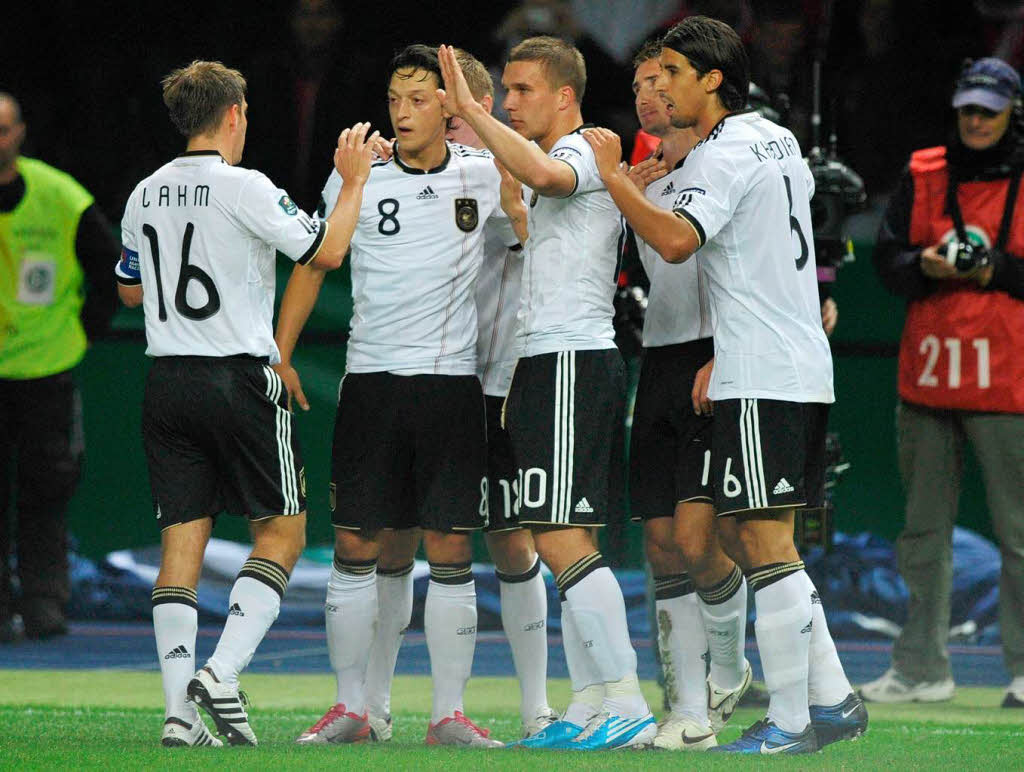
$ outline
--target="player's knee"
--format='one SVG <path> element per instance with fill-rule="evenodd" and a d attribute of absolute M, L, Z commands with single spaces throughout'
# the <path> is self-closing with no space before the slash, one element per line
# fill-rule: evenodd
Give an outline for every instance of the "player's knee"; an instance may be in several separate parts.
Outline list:
<path fill-rule="evenodd" d="M 498 571 L 507 574 L 518 574 L 526 572 L 534 565 L 537 556 L 528 530 L 502 532 L 495 534 L 487 534 L 486 539 L 489 551 Z"/>
<path fill-rule="evenodd" d="M 343 560 L 353 560 L 358 561 L 373 560 L 379 558 L 379 547 L 376 540 L 377 534 L 370 536 L 359 531 L 335 528 L 335 556 Z"/>
<path fill-rule="evenodd" d="M 472 557 L 471 541 L 468 535 L 461 533 L 449 533 L 426 530 L 423 535 L 423 542 L 428 561 L 432 563 L 461 563 L 470 561 Z"/>

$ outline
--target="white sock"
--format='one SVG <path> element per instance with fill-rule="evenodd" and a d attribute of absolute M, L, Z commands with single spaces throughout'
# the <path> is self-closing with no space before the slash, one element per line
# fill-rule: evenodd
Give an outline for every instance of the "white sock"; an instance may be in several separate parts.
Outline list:
<path fill-rule="evenodd" d="M 828 627 L 820 596 L 809 576 L 802 572 L 810 599 L 812 614 L 812 627 L 810 640 L 808 687 L 809 704 L 819 706 L 831 706 L 842 702 L 853 690 L 846 676 Z"/>
<path fill-rule="evenodd" d="M 195 715 L 195 706 L 186 701 L 186 689 L 197 668 L 196 659 L 197 616 L 196 591 L 185 587 L 155 587 L 152 592 L 154 631 L 165 699 L 165 718 L 176 717 L 188 721 Z"/>
<path fill-rule="evenodd" d="M 221 681 L 230 684 L 237 684 L 239 674 L 249 663 L 256 649 L 277 617 L 280 609 L 280 603 L 287 585 L 289 576 L 283 567 L 272 561 L 260 558 L 251 558 L 243 565 L 229 596 L 229 613 L 213 656 L 206 663 Z"/>
<path fill-rule="evenodd" d="M 585 557 L 559 575 L 558 582 L 563 593 L 587 654 L 592 660 L 606 687 L 603 709 L 613 715 L 629 718 L 639 718 L 647 715 L 649 710 L 636 682 L 636 655 L 630 640 L 624 602 L 620 587 L 610 569 L 604 565 L 599 552 Z"/>
<path fill-rule="evenodd" d="M 710 658 L 710 679 L 717 686 L 724 689 L 738 688 L 744 678 L 747 661 L 744 654 L 747 617 L 747 583 L 738 567 L 722 582 L 706 591 L 698 590 L 698 604 L 707 636 Z"/>
<path fill-rule="evenodd" d="M 366 670 L 366 704 L 369 714 L 381 717 L 390 716 L 390 698 L 396 663 L 403 639 L 411 620 L 413 601 L 413 563 L 408 566 L 392 571 L 377 570 L 377 626 Z"/>
<path fill-rule="evenodd" d="M 435 581 L 437 564 L 431 564 L 432 577 L 429 584 L 425 607 L 425 632 L 431 667 L 433 690 L 432 724 L 463 711 L 463 694 L 471 672 L 476 640 L 477 612 L 475 586 L 469 564 L 465 564 L 464 571 L 458 578 L 470 577 L 468 582 L 451 584 Z M 454 581 L 456 577 L 445 576 L 446 581 Z"/>
<path fill-rule="evenodd" d="M 496 571 L 499 580 L 502 624 L 510 646 L 521 693 L 521 716 L 524 722 L 532 721 L 541 709 L 547 707 L 546 681 L 548 652 L 546 623 L 547 613 L 547 594 L 543 578 L 540 573 L 539 557 L 532 568 L 520 575 L 508 575 Z"/>
<path fill-rule="evenodd" d="M 659 652 L 665 677 L 665 689 L 672 714 L 691 719 L 701 726 L 709 726 L 707 694 L 705 683 L 706 668 L 704 658 L 707 640 L 696 594 L 686 574 L 655 578 L 658 639 Z M 671 597 L 656 598 L 660 594 L 671 594 Z"/>
<path fill-rule="evenodd" d="M 366 688 L 367 666 L 375 636 L 378 614 L 378 593 L 375 561 L 341 561 L 336 559 L 328 582 L 325 609 L 325 616 L 330 663 L 337 680 L 336 703 L 344 705 L 347 712 L 362 716 L 366 711 Z"/>
<path fill-rule="evenodd" d="M 805 587 L 801 569 L 754 591 L 757 616 L 755 631 L 767 688 L 770 694 L 768 718 L 786 732 L 803 732 L 809 722 L 807 681 L 811 623 L 810 599 Z M 752 586 L 758 588 L 760 583 L 754 570 L 750 576 Z M 770 570 L 775 566 L 763 568 Z"/>
<path fill-rule="evenodd" d="M 563 646 L 572 689 L 572 697 L 562 719 L 581 727 L 585 726 L 601 709 L 605 693 L 605 685 L 591 658 L 587 656 L 567 602 L 563 600 L 561 606 L 561 621 Z"/>

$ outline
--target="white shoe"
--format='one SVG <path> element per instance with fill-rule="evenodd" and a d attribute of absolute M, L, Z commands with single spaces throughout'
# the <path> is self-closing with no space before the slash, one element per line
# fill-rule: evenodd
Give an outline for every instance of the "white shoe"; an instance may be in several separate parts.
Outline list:
<path fill-rule="evenodd" d="M 707 681 L 708 709 L 709 717 L 713 731 L 717 735 L 730 719 L 739 701 L 749 688 L 752 682 L 752 669 L 748 660 L 745 664 L 744 674 L 739 686 L 732 689 L 724 689 L 719 687 L 712 682 L 709 675 Z"/>
<path fill-rule="evenodd" d="M 691 718 L 670 713 L 659 725 L 657 734 L 653 741 L 653 748 L 667 750 L 702 751 L 717 745 L 717 740 L 715 734 L 710 725 L 701 725 Z"/>
<path fill-rule="evenodd" d="M 344 704 L 339 703 L 334 705 L 316 722 L 302 733 L 295 742 L 299 744 L 321 744 L 334 743 L 339 744 L 367 742 L 371 740 L 372 731 L 369 723 L 367 714 L 358 715 L 347 710 Z"/>
<path fill-rule="evenodd" d="M 214 747 L 222 747 L 223 743 L 218 739 L 210 734 L 201 718 L 196 712 L 190 721 L 175 717 L 170 717 L 165 720 L 162 731 L 161 744 L 165 747 L 201 747 L 205 746 Z"/>
<path fill-rule="evenodd" d="M 377 716 L 370 713 L 368 717 L 369 724 L 371 728 L 371 736 L 373 741 L 378 742 L 386 742 L 391 740 L 393 735 L 393 723 L 392 716 L 388 714 L 384 716 Z"/>
<path fill-rule="evenodd" d="M 249 724 L 245 707 L 249 703 L 246 695 L 235 686 L 230 686 L 217 678 L 209 667 L 202 667 L 188 684 L 187 693 L 188 699 L 204 710 L 215 723 L 218 734 L 224 736 L 230 745 L 257 745 L 257 739 Z"/>
<path fill-rule="evenodd" d="M 558 713 L 548 706 L 542 706 L 537 712 L 531 721 L 523 723 L 521 729 L 521 737 L 524 739 L 536 735 L 552 724 L 558 721 L 560 717 Z"/>
<path fill-rule="evenodd" d="M 929 702 L 947 701 L 953 698 L 955 691 L 954 681 L 950 678 L 942 681 L 922 682 L 911 682 L 891 667 L 881 677 L 860 687 L 861 698 L 868 701 L 884 703 Z"/>

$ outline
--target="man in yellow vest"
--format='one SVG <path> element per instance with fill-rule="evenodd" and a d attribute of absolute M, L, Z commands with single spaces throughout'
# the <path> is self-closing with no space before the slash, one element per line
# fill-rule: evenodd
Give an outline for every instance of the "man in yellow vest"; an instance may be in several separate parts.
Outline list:
<path fill-rule="evenodd" d="M 65 606 L 70 596 L 66 543 L 65 511 L 78 480 L 83 447 L 80 400 L 70 372 L 84 356 L 88 338 L 106 328 L 117 305 L 108 278 L 110 260 L 119 250 L 109 224 L 95 204 L 91 195 L 67 174 L 19 153 L 26 134 L 19 104 L 11 95 L 0 92 L 0 643 L 16 637 L 10 565 L 12 535 L 16 548 L 21 591 L 19 607 L 27 637 L 43 638 L 66 633 Z M 15 515 L 12 528 L 7 515 L 13 498 Z M 84 298 L 85 283 L 92 275 L 88 298 Z"/>

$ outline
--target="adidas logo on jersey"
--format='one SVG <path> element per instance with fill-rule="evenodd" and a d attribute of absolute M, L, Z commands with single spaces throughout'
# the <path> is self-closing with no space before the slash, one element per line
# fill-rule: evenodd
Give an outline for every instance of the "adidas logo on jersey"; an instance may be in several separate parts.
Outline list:
<path fill-rule="evenodd" d="M 795 489 L 785 478 L 781 478 L 773 489 L 773 495 L 779 495 L 785 493 L 793 492 Z"/>
<path fill-rule="evenodd" d="M 661 192 L 661 196 L 669 195 L 675 191 L 674 181 L 670 181 Z"/>
<path fill-rule="evenodd" d="M 229 610 L 229 615 L 242 616 L 244 617 L 245 615 L 243 611 L 240 607 L 238 603 L 233 603 Z"/>
<path fill-rule="evenodd" d="M 593 513 L 594 511 L 588 501 L 586 497 L 583 497 L 576 505 L 574 509 L 575 513 Z"/>
<path fill-rule="evenodd" d="M 431 186 L 428 185 L 424 190 L 419 193 L 416 197 L 417 200 L 424 200 L 439 199 L 439 195 L 438 195 L 432 190 Z"/>
<path fill-rule="evenodd" d="M 180 645 L 165 655 L 164 660 L 176 659 L 186 659 L 191 658 L 191 656 L 187 649 L 182 645 Z"/>

